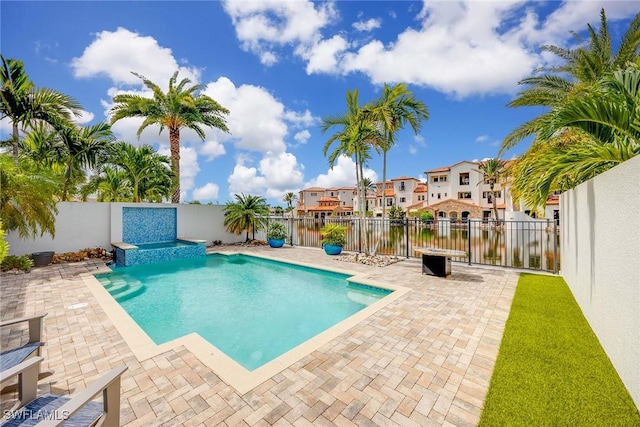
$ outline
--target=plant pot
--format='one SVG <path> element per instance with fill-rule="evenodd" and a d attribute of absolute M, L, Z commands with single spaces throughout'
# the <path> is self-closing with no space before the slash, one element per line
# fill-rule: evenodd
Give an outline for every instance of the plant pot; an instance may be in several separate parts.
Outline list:
<path fill-rule="evenodd" d="M 277 239 L 269 238 L 268 241 L 269 246 L 273 248 L 279 248 L 283 247 L 284 243 L 285 243 L 285 239 Z"/>
<path fill-rule="evenodd" d="M 49 265 L 52 261 L 54 255 L 54 251 L 47 251 L 43 252 L 36 252 L 31 254 L 34 263 L 33 267 L 41 267 Z"/>
<path fill-rule="evenodd" d="M 327 255 L 339 255 L 342 251 L 342 247 L 337 245 L 328 244 L 324 244 L 323 246 L 324 250 Z"/>

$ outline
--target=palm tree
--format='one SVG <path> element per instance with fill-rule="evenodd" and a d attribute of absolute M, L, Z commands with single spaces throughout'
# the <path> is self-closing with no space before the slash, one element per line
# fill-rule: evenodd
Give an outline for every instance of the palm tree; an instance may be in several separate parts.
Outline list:
<path fill-rule="evenodd" d="M 227 231 L 239 234 L 246 230 L 246 241 L 249 241 L 249 232 L 255 234 L 256 231 L 266 227 L 268 222 L 269 208 L 264 197 L 243 194 L 234 194 L 236 201 L 227 203 L 224 209 L 225 218 L 224 223 Z"/>
<path fill-rule="evenodd" d="M 75 192 L 74 188 L 74 183 L 84 180 L 85 176 L 84 168 L 91 168 L 97 165 L 98 161 L 106 154 L 115 138 L 108 123 L 102 122 L 97 124 L 86 127 L 78 127 L 74 125 L 67 124 L 58 129 L 58 135 L 64 148 L 63 156 L 59 161 L 64 164 L 64 181 L 61 199 L 63 201 L 67 201 L 71 191 Z"/>
<path fill-rule="evenodd" d="M 540 69 L 544 74 L 538 75 L 538 69 L 535 74 L 520 81 L 519 84 L 528 86 L 507 106 L 513 107 L 534 106 L 552 108 L 574 98 L 595 84 L 602 77 L 624 68 L 638 60 L 640 49 L 640 13 L 636 14 L 622 38 L 617 51 L 613 53 L 605 11 L 602 8 L 600 16 L 600 30 L 597 32 L 588 24 L 589 40 L 588 47 L 580 47 L 576 49 L 567 49 L 551 45 L 541 47 L 543 51 L 551 52 L 563 61 L 562 65 Z M 551 111 L 549 110 L 521 125 L 510 133 L 503 142 L 499 154 L 501 155 L 527 137 L 536 135 L 551 118 Z"/>
<path fill-rule="evenodd" d="M 57 123 L 61 120 L 70 120 L 72 114 L 79 116 L 81 107 L 75 99 L 50 89 L 44 88 L 38 88 L 28 79 L 23 62 L 15 59 L 6 59 L 0 54 L 2 65 L 0 69 L 0 82 L 2 86 L 0 93 L 0 119 L 8 118 L 12 125 L 12 144 L 14 165 L 18 166 L 19 142 L 19 134 L 20 126 L 24 129 L 36 122 L 41 121 L 51 124 Z"/>
<path fill-rule="evenodd" d="M 494 219 L 498 222 L 498 216 L 496 195 L 495 186 L 505 174 L 505 170 L 506 162 L 497 158 L 492 158 L 479 162 L 479 171 L 483 176 L 483 181 L 489 184 L 493 207 L 494 215 Z"/>
<path fill-rule="evenodd" d="M 58 191 L 60 183 L 47 169 L 38 169 L 36 165 L 27 159 L 22 159 L 17 167 L 12 160 L 12 156 L 4 153 L 0 153 L 0 219 L 4 225 L 6 231 L 16 230 L 21 238 L 41 236 L 48 233 L 55 237 L 55 215 L 57 214 L 56 199 L 55 195 Z"/>
<path fill-rule="evenodd" d="M 89 194 L 96 193 L 98 202 L 125 202 L 132 201 L 133 198 L 131 184 L 125 171 L 112 166 L 103 166 L 102 171 L 92 175 L 88 183 L 81 188 L 82 200 L 85 202 Z"/>
<path fill-rule="evenodd" d="M 145 118 L 137 133 L 138 138 L 146 127 L 156 124 L 160 126 L 160 133 L 167 127 L 169 134 L 172 167 L 175 177 L 175 185 L 173 194 L 171 199 L 172 203 L 180 203 L 180 129 L 187 128 L 193 130 L 204 141 L 205 135 L 202 125 L 219 129 L 229 133 L 224 116 L 230 112 L 210 97 L 198 92 L 205 87 L 201 85 L 187 86 L 191 81 L 185 78 L 176 85 L 178 71 L 169 79 L 169 89 L 165 94 L 159 86 L 137 73 L 132 73 L 143 80 L 144 85 L 153 92 L 153 98 L 147 98 L 139 95 L 127 94 L 116 95 L 113 99 L 115 104 L 111 109 L 112 116 L 111 125 L 123 118 L 140 117 Z"/>
<path fill-rule="evenodd" d="M 515 198 L 522 198 L 528 205 L 538 209 L 543 206 L 550 192 L 567 190 L 611 168 L 620 163 L 640 154 L 640 69 L 630 67 L 601 79 L 596 86 L 583 93 L 581 97 L 572 99 L 554 108 L 547 122 L 539 131 L 539 135 L 529 150 L 516 162 L 513 173 L 513 190 Z"/>
<path fill-rule="evenodd" d="M 328 160 L 331 168 L 340 156 L 352 157 L 356 166 L 357 200 L 360 212 L 361 228 L 360 226 L 361 239 L 367 241 L 365 253 L 369 253 L 368 238 L 364 225 L 366 204 L 365 197 L 365 190 L 363 186 L 363 179 L 364 165 L 370 157 L 370 148 L 379 146 L 383 138 L 373 122 L 364 116 L 358 101 L 358 90 L 347 91 L 347 112 L 337 116 L 329 116 L 322 119 L 321 131 L 324 133 L 336 125 L 341 129 L 331 136 L 324 146 L 323 153 L 326 157 L 333 142 L 339 141 L 339 145 L 329 155 Z"/>
<path fill-rule="evenodd" d="M 386 215 L 386 175 L 387 153 L 396 142 L 396 135 L 408 123 L 416 135 L 420 131 L 423 119 L 425 121 L 429 119 L 429 114 L 427 106 L 421 101 L 416 100 L 405 83 L 400 83 L 390 86 L 385 83 L 381 96 L 375 103 L 364 108 L 364 113 L 369 119 L 374 121 L 379 127 L 384 136 L 384 138 L 379 145 L 379 149 L 383 154 L 383 172 L 382 213 L 383 219 Z"/>
<path fill-rule="evenodd" d="M 160 202 L 164 198 L 168 198 L 171 193 L 174 176 L 170 168 L 170 157 L 160 155 L 149 145 L 144 145 L 137 147 L 124 142 L 119 142 L 114 148 L 112 158 L 108 161 L 123 171 L 131 187 L 132 199 L 133 202 L 139 202 L 144 200 Z"/>
<path fill-rule="evenodd" d="M 289 193 L 286 193 L 283 200 L 287 203 L 287 210 L 288 212 L 292 212 L 293 208 L 293 203 L 297 200 L 297 196 L 292 192 L 287 192 Z"/>

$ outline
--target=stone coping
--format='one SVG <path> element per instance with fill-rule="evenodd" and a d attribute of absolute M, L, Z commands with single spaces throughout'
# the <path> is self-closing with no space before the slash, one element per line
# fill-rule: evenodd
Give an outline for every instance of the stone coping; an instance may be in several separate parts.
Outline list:
<path fill-rule="evenodd" d="M 194 243 L 204 243 L 208 242 L 204 239 L 199 239 L 187 237 L 180 237 L 176 239 L 179 241 L 184 241 Z"/>
<path fill-rule="evenodd" d="M 412 249 L 416 252 L 426 255 L 436 256 L 457 257 L 467 257 L 467 252 L 463 251 L 456 250 L 435 248 L 420 247 L 416 247 Z"/>
<path fill-rule="evenodd" d="M 138 249 L 138 246 L 131 244 L 123 242 L 111 242 L 111 245 L 114 247 L 124 250 Z"/>

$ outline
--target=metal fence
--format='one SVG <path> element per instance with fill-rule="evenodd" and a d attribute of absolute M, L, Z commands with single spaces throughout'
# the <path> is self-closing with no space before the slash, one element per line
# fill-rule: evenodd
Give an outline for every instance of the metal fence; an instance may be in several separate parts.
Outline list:
<path fill-rule="evenodd" d="M 269 220 L 283 222 L 288 230 L 287 244 L 322 248 L 321 229 L 324 225 L 334 223 L 347 226 L 347 243 L 343 249 L 349 251 L 364 252 L 368 247 L 370 252 L 374 251 L 379 254 L 400 256 L 409 258 L 421 256 L 413 250 L 419 247 L 460 250 L 467 253 L 469 257 L 452 259 L 473 264 L 490 265 L 547 271 L 557 273 L 560 267 L 559 250 L 559 230 L 555 220 L 509 221 L 481 220 L 468 220 L 464 222 L 446 220 L 422 221 L 418 219 L 393 220 L 378 218 L 367 218 L 362 222 L 357 218 L 301 218 L 273 217 Z"/>

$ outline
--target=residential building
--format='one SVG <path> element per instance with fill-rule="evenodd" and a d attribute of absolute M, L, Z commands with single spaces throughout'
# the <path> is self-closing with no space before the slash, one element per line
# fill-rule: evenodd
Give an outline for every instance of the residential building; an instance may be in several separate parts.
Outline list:
<path fill-rule="evenodd" d="M 479 162 L 461 161 L 451 166 L 425 171 L 428 185 L 427 200 L 427 210 L 431 211 L 437 218 L 454 218 L 464 220 L 468 218 L 480 218 L 487 219 L 493 217 L 493 198 L 495 194 L 499 218 L 504 218 L 504 211 L 507 207 L 507 203 L 510 199 L 506 182 L 499 182 L 494 185 L 494 193 L 492 193 L 489 185 L 479 167 Z"/>
<path fill-rule="evenodd" d="M 353 203 L 356 192 L 355 187 L 326 188 L 318 187 L 312 187 L 300 191 L 297 204 L 296 211 L 297 216 L 308 216 L 318 218 L 329 216 L 348 216 L 353 215 Z"/>

